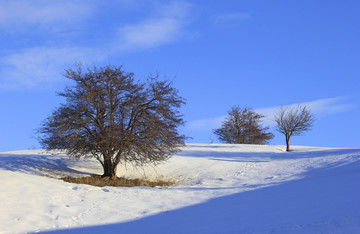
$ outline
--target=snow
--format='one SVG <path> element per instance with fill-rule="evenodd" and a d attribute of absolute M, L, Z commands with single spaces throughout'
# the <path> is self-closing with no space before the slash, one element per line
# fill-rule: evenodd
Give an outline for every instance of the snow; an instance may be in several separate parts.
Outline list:
<path fill-rule="evenodd" d="M 284 152 L 284 146 L 235 145 L 219 144 L 189 144 L 165 163 L 156 167 L 134 168 L 130 165 L 123 166 L 118 169 L 118 174 L 131 178 L 144 177 L 151 179 L 172 179 L 178 185 L 165 188 L 132 187 L 134 188 L 102 187 L 67 183 L 57 179 L 63 176 L 83 176 L 92 173 L 102 174 L 101 165 L 93 159 L 79 160 L 70 159 L 65 155 L 53 155 L 41 150 L 35 150 L 0 153 L 0 178 L 1 182 L 0 199 L 0 233 L 55 232 L 68 233 L 235 233 L 360 233 L 360 149 L 344 149 L 292 146 L 293 152 Z"/>

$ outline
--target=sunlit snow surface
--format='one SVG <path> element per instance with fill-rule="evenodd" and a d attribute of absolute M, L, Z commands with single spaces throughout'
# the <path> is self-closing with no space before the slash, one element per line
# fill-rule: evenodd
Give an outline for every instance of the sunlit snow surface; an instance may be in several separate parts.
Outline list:
<path fill-rule="evenodd" d="M 118 174 L 129 178 L 144 177 L 151 179 L 172 179 L 179 185 L 167 188 L 156 188 L 136 187 L 130 188 L 108 187 L 97 187 L 67 183 L 56 179 L 65 176 L 85 176 L 92 173 L 102 173 L 101 165 L 95 160 L 73 160 L 64 155 L 52 155 L 44 151 L 36 150 L 0 153 L 0 178 L 1 182 L 0 199 L 0 233 L 52 232 L 79 233 L 312 233 L 360 233 L 360 149 L 339 149 L 293 146 L 293 152 L 284 152 L 284 146 L 230 145 L 222 144 L 189 144 L 165 163 L 156 167 L 134 168 L 129 164 L 118 169 Z"/>

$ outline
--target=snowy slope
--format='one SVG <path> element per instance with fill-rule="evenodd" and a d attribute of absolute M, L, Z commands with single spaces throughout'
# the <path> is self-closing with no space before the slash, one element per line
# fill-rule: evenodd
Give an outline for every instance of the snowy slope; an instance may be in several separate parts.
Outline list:
<path fill-rule="evenodd" d="M 178 182 L 177 186 L 166 188 L 152 188 L 138 187 L 132 188 L 96 187 L 66 183 L 56 179 L 63 176 L 83 176 L 89 173 L 101 173 L 101 168 L 97 162 L 92 160 L 71 160 L 65 155 L 50 155 L 43 151 L 24 151 L 0 153 L 0 178 L 1 182 L 0 201 L 0 233 L 19 233 L 43 231 L 77 233 L 81 232 L 92 233 L 228 233 L 360 233 L 360 149 L 337 149 L 293 146 L 293 152 L 287 153 L 282 146 L 231 145 L 220 144 L 190 144 L 165 163 L 155 168 L 149 166 L 143 170 L 135 169 L 129 165 L 119 169 L 119 173 L 129 177 L 170 178 Z"/>

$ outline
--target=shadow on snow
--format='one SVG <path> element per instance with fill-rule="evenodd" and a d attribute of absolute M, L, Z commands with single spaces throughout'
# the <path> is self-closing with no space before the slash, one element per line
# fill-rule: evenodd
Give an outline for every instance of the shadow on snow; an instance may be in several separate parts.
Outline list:
<path fill-rule="evenodd" d="M 77 170 L 72 169 L 68 166 L 72 164 L 72 160 L 66 158 L 66 156 L 46 155 L 21 155 L 1 153 L 0 156 L 0 169 L 16 172 L 21 172 L 30 174 L 41 175 L 46 175 L 52 177 L 65 176 L 71 174 L 76 174 L 89 175 L 89 173 L 85 173 Z"/>
<path fill-rule="evenodd" d="M 191 147 L 179 152 L 175 154 L 179 156 L 190 157 L 206 157 L 212 160 L 234 162 L 268 162 L 272 160 L 282 160 L 297 159 L 308 158 L 327 157 L 343 155 L 350 156 L 348 157 L 360 155 L 360 149 L 326 149 L 317 148 L 317 151 L 299 150 L 295 149 L 294 151 L 288 152 L 283 151 L 275 152 L 242 152 L 240 147 L 238 152 L 235 151 L 231 152 L 227 152 L 225 147 L 223 151 L 211 151 L 191 149 Z"/>
<path fill-rule="evenodd" d="M 266 233 L 323 233 L 342 232 L 343 225 L 351 226 L 355 232 L 360 231 L 360 160 L 341 167 L 334 167 L 317 170 L 305 174 L 303 179 L 295 180 L 273 186 L 212 199 L 207 202 L 161 213 L 136 220 L 122 223 L 58 230 L 47 233 L 251 233 L 255 232 Z"/>

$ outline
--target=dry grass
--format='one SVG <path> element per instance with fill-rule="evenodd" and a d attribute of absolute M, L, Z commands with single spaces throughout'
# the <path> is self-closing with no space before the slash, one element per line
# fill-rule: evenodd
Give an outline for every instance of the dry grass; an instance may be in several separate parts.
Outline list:
<path fill-rule="evenodd" d="M 66 182 L 80 184 L 85 184 L 102 187 L 104 186 L 125 187 L 132 187 L 139 186 L 154 187 L 159 186 L 164 187 L 171 186 L 175 184 L 175 182 L 159 180 L 155 181 L 151 181 L 142 179 L 132 179 L 118 178 L 102 177 L 98 175 L 93 175 L 95 176 L 89 176 L 77 178 L 70 177 L 66 177 L 60 179 Z"/>

